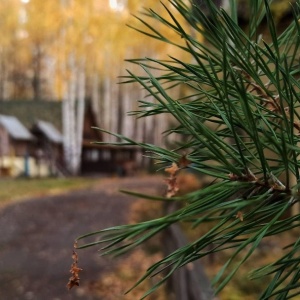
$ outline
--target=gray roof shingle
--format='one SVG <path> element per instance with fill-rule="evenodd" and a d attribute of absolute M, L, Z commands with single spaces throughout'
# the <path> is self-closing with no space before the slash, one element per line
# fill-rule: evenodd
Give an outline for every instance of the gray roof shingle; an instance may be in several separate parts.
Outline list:
<path fill-rule="evenodd" d="M 51 142 L 56 143 L 62 143 L 63 141 L 63 137 L 62 135 L 51 123 L 40 120 L 38 120 L 35 124 L 36 128 L 38 128 Z"/>
<path fill-rule="evenodd" d="M 34 138 L 33 136 L 25 126 L 15 117 L 14 116 L 0 115 L 0 123 L 7 131 L 10 136 L 15 139 L 20 140 L 33 140 Z"/>
<path fill-rule="evenodd" d="M 0 101 L 0 114 L 14 116 L 18 118 L 26 128 L 31 129 L 32 125 L 38 120 L 42 120 L 51 123 L 61 132 L 62 126 L 62 103 L 58 101 L 42 101 L 12 100 L 10 101 Z"/>

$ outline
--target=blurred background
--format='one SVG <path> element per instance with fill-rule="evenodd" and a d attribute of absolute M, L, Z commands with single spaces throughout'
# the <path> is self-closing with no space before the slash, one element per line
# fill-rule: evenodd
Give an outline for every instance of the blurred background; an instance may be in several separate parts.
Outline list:
<path fill-rule="evenodd" d="M 128 112 L 138 110 L 138 101 L 146 95 L 139 85 L 119 84 L 129 67 L 132 72 L 141 72 L 140 68 L 133 64 L 129 64 L 124 60 L 144 57 L 161 58 L 179 51 L 169 46 L 149 38 L 130 28 L 126 24 L 140 28 L 142 24 L 132 16 L 142 10 L 142 6 L 151 7 L 158 12 L 167 13 L 159 2 L 151 0 L 141 2 L 134 0 L 71 0 L 51 1 L 29 0 L 13 0 L 0 2 L 1 25 L 0 53 L 0 124 L 7 133 L 1 132 L 0 167 L 3 175 L 47 176 L 60 174 L 69 175 L 104 172 L 113 172 L 126 173 L 126 168 L 132 168 L 133 162 L 145 168 L 150 163 L 144 160 L 136 148 L 101 147 L 90 144 L 94 141 L 115 142 L 121 140 L 113 136 L 91 129 L 93 125 L 137 140 L 162 145 L 160 134 L 166 129 L 167 121 L 164 116 L 139 119 L 127 116 Z M 167 28 L 159 28 L 165 32 Z"/>

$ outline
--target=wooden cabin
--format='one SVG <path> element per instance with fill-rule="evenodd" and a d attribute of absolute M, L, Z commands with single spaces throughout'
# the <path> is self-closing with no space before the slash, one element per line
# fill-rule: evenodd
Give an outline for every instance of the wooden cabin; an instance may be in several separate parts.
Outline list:
<path fill-rule="evenodd" d="M 81 174 L 92 174 L 103 173 L 110 174 L 114 173 L 120 176 L 133 175 L 137 165 L 137 161 L 136 157 L 140 150 L 138 147 L 105 145 L 94 143 L 103 141 L 102 132 L 94 128 L 97 124 L 95 116 L 90 106 L 88 105 L 85 112 L 83 132 L 82 155 Z"/>
<path fill-rule="evenodd" d="M 64 167 L 63 156 L 62 111 L 62 102 L 46 101 L 7 101 L 0 104 L 0 114 L 5 114 L 10 115 L 20 120 L 33 139 L 31 143 L 30 157 L 35 161 L 38 171 L 34 172 L 35 176 L 44 176 L 46 171 L 40 172 L 41 165 L 48 164 L 48 175 L 63 174 L 68 174 Z M 137 164 L 137 154 L 141 151 L 138 147 L 103 145 L 96 144 L 94 143 L 103 141 L 103 134 L 99 131 L 91 127 L 102 127 L 96 122 L 96 117 L 88 101 L 85 108 L 82 147 L 82 157 L 80 173 L 84 175 L 91 174 L 115 174 L 122 176 L 133 174 Z"/>
<path fill-rule="evenodd" d="M 64 174 L 63 161 L 62 159 L 63 155 L 63 136 L 58 130 L 52 123 L 41 120 L 37 120 L 32 126 L 31 131 L 36 138 L 35 149 L 35 157 L 39 166 L 44 160 L 48 163 L 51 175 L 57 175 L 59 172 Z"/>
<path fill-rule="evenodd" d="M 0 103 L 0 114 L 4 114 L 13 116 L 19 120 L 34 138 L 31 144 L 30 150 L 27 157 L 29 169 L 28 176 L 35 177 L 42 177 L 55 175 L 61 172 L 57 170 L 55 159 L 56 160 L 61 161 L 62 153 L 62 136 L 59 132 L 62 124 L 61 115 L 61 102 L 39 101 L 6 101 Z M 18 172 L 13 172 L 12 176 L 18 176 Z"/>
<path fill-rule="evenodd" d="M 0 115 L 0 176 L 18 175 L 22 175 L 29 176 L 29 158 L 33 150 L 35 138 L 30 132 L 16 117 L 12 116 L 4 115 Z"/>

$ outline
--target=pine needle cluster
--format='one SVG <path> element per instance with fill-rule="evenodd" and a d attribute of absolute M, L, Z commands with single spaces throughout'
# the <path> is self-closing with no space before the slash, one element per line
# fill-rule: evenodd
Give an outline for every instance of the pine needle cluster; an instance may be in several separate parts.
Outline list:
<path fill-rule="evenodd" d="M 143 26 L 136 29 L 151 38 L 156 39 L 185 51 L 190 57 L 188 61 L 181 61 L 174 56 L 164 61 L 153 58 L 131 59 L 132 63 L 140 65 L 144 75 L 136 75 L 129 71 L 125 81 L 139 83 L 156 101 L 140 100 L 140 110 L 133 113 L 142 118 L 163 113 L 177 121 L 163 136 L 181 136 L 183 140 L 171 149 L 134 141 L 118 134 L 113 134 L 122 140 L 118 145 L 138 145 L 148 152 L 164 168 L 185 162 L 183 168 L 210 177 L 212 182 L 203 188 L 183 196 L 159 197 L 143 196 L 152 200 L 185 202 L 177 210 L 160 218 L 141 223 L 114 227 L 80 237 L 78 240 L 94 235 L 101 236 L 99 241 L 79 246 L 81 248 L 104 243 L 103 254 L 121 254 L 135 247 L 175 223 L 187 223 L 195 229 L 204 223 L 211 224 L 210 229 L 196 240 L 176 250 L 152 266 L 138 283 L 164 270 L 161 279 L 145 296 L 165 282 L 177 269 L 210 254 L 232 249 L 232 254 L 212 282 L 216 294 L 221 291 L 237 272 L 240 266 L 256 251 L 263 239 L 300 227 L 300 215 L 298 207 L 300 196 L 299 152 L 300 130 L 300 64 L 299 55 L 300 37 L 299 0 L 291 8 L 293 18 L 285 30 L 279 34 L 268 0 L 251 0 L 248 25 L 242 29 L 238 23 L 237 1 L 231 1 L 229 11 L 216 7 L 211 0 L 204 1 L 207 9 L 206 13 L 195 3 L 182 0 L 170 0 L 174 8 L 165 7 L 168 17 L 164 17 L 149 9 L 145 9 L 139 19 Z M 300 293 L 300 251 L 300 237 L 291 244 L 286 246 L 285 253 L 280 259 L 251 272 L 251 278 L 263 278 L 271 276 L 268 286 L 259 299 L 289 299 Z M 177 44 L 152 26 L 146 19 L 156 20 L 181 36 L 183 43 Z M 182 18 L 180 22 L 174 17 L 173 9 L 179 12 Z M 197 39 L 199 35 L 204 36 L 206 43 Z"/>

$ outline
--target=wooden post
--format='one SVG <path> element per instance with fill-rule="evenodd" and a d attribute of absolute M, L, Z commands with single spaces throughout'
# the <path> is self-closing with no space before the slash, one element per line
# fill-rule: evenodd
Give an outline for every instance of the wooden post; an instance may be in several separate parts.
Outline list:
<path fill-rule="evenodd" d="M 185 266 L 176 271 L 171 278 L 170 284 L 169 286 L 173 293 L 173 300 L 207 300 L 218 299 L 214 296 L 214 292 L 211 286 L 210 280 L 205 273 L 204 269 L 200 261 L 198 260 Z M 181 228 L 178 224 L 172 224 L 166 231 L 164 237 L 164 251 L 166 255 L 170 254 L 173 251 L 188 244 L 187 239 Z M 168 203 L 166 209 L 166 213 L 168 214 L 176 209 L 176 203 Z"/>

